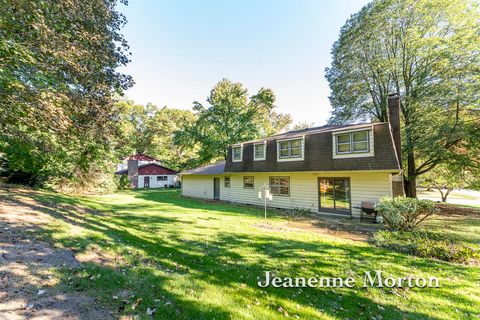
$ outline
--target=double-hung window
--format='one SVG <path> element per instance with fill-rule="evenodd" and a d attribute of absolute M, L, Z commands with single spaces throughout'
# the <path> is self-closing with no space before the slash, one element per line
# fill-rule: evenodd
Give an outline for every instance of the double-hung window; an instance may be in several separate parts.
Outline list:
<path fill-rule="evenodd" d="M 225 177 L 224 180 L 224 186 L 225 188 L 229 188 L 230 186 L 231 180 L 230 182 L 230 177 Z"/>
<path fill-rule="evenodd" d="M 257 144 L 254 144 L 254 160 L 265 160 L 266 158 L 266 143 L 261 143 Z"/>
<path fill-rule="evenodd" d="M 295 139 L 284 141 L 282 141 L 278 142 L 279 153 L 278 155 L 279 159 L 303 158 L 302 138 L 298 138 L 300 139 Z"/>
<path fill-rule="evenodd" d="M 238 162 L 242 161 L 242 156 L 243 150 L 242 146 L 234 146 L 236 147 L 232 147 L 232 161 L 234 162 Z"/>
<path fill-rule="evenodd" d="M 340 134 L 336 135 L 336 153 L 339 154 L 362 153 L 369 153 L 369 130 L 366 131 L 360 131 L 348 133 Z"/>
<path fill-rule="evenodd" d="M 356 132 L 352 133 L 352 140 L 353 152 L 368 152 L 369 150 L 369 131 L 359 131 L 361 132 Z"/>
<path fill-rule="evenodd" d="M 289 196 L 290 192 L 289 193 L 290 186 L 289 177 L 270 177 L 269 181 L 271 193 L 274 195 L 287 196 Z"/>
<path fill-rule="evenodd" d="M 243 179 L 244 189 L 254 189 L 254 177 L 252 176 L 244 176 Z"/>

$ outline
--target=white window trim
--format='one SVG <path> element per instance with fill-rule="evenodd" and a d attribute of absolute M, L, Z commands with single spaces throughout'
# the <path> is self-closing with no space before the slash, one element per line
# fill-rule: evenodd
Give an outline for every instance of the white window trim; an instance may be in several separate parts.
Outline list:
<path fill-rule="evenodd" d="M 370 130 L 363 130 L 361 131 L 357 131 L 345 133 L 342 133 L 336 134 L 336 138 L 341 135 L 348 135 L 350 139 L 349 138 L 349 142 L 339 142 L 335 141 L 336 143 L 336 147 L 335 151 L 337 155 L 349 154 L 354 153 L 369 153 L 370 151 L 370 143 L 369 145 L 371 134 Z M 366 132 L 367 134 L 367 138 L 366 140 L 358 141 L 353 141 L 353 133 L 355 133 L 356 132 Z M 362 150 L 358 151 L 355 151 L 354 144 L 356 143 L 360 143 L 362 142 L 367 142 L 367 149 L 366 151 Z M 340 144 L 342 145 L 347 144 L 350 146 L 350 151 L 343 152 L 339 152 L 338 150 L 338 146 Z"/>
<path fill-rule="evenodd" d="M 232 148 L 232 162 L 242 162 L 243 158 L 243 144 L 239 144 L 241 145 L 233 145 Z M 240 147 L 240 159 L 234 159 L 234 148 L 237 148 Z"/>
<path fill-rule="evenodd" d="M 305 136 L 300 136 L 302 137 L 289 138 L 287 139 L 277 140 L 277 162 L 281 162 L 298 161 L 303 161 L 304 159 L 305 154 L 304 150 L 305 146 Z M 301 142 L 301 157 L 285 158 L 281 158 L 280 155 L 280 143 L 283 142 L 287 141 L 291 141 L 292 140 L 300 140 Z"/>
<path fill-rule="evenodd" d="M 253 151 L 253 155 L 254 161 L 261 161 L 266 160 L 267 145 L 265 140 L 264 142 L 259 143 L 255 143 L 253 146 L 254 150 Z M 256 146 L 259 145 L 264 145 L 264 153 L 263 157 L 259 158 L 256 157 Z"/>
<path fill-rule="evenodd" d="M 374 142 L 373 125 L 372 125 L 368 127 L 357 128 L 353 130 L 349 130 L 337 131 L 332 134 L 332 151 L 333 159 L 351 158 L 374 157 Z M 336 141 L 338 135 L 354 133 L 361 131 L 368 131 L 369 148 L 369 152 L 355 152 L 351 149 L 351 152 L 345 153 L 337 153 L 337 145 Z M 353 148 L 353 143 L 351 143 L 352 148 Z"/>

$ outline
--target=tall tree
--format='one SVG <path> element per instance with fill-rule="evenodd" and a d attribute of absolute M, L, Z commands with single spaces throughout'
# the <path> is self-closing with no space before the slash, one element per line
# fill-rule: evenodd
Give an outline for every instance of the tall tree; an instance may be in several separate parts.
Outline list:
<path fill-rule="evenodd" d="M 145 151 L 157 158 L 162 160 L 165 165 L 174 169 L 179 170 L 189 168 L 195 161 L 199 147 L 196 143 L 185 145 L 175 143 L 175 134 L 179 131 L 194 124 L 196 117 L 192 111 L 188 110 L 183 110 L 164 107 L 156 112 L 148 123 L 146 132 L 150 142 Z"/>
<path fill-rule="evenodd" d="M 132 85 L 131 78 L 115 70 L 128 62 L 128 45 L 119 31 L 126 20 L 116 9 L 116 0 L 33 1 L 0 0 L 0 109 L 0 151 L 7 160 L 9 172 L 27 176 L 30 182 L 52 177 L 72 179 L 97 176 L 90 170 L 100 170 L 112 156 L 110 141 L 112 133 L 110 124 L 113 113 L 113 96 Z"/>
<path fill-rule="evenodd" d="M 248 91 L 239 83 L 234 83 L 224 78 L 213 88 L 207 100 L 209 106 L 205 107 L 197 101 L 193 105 L 198 119 L 194 125 L 186 128 L 177 134 L 176 141 L 182 144 L 199 143 L 201 147 L 199 154 L 199 163 L 205 163 L 226 157 L 228 146 L 235 143 L 273 134 L 286 128 L 291 122 L 291 116 L 273 112 L 275 100 L 273 90 L 262 88 L 254 96 L 248 97 Z"/>
<path fill-rule="evenodd" d="M 472 188 L 475 182 L 475 178 L 473 174 L 465 168 L 452 165 L 437 165 L 436 167 L 420 177 L 419 181 L 423 186 L 436 189 L 440 194 L 442 202 L 446 202 L 449 195 L 454 189 Z"/>
<path fill-rule="evenodd" d="M 274 135 L 283 131 L 287 131 L 293 121 L 293 120 L 290 114 L 286 114 L 280 113 L 274 111 L 270 111 L 270 113 L 266 113 L 259 118 L 259 137 L 263 138 Z"/>
<path fill-rule="evenodd" d="M 114 104 L 115 112 L 112 118 L 113 126 L 117 140 L 115 147 L 116 152 L 118 156 L 122 157 L 136 153 L 149 153 L 148 149 L 152 142 L 153 137 L 150 130 L 151 126 L 150 122 L 158 110 L 156 106 L 150 103 L 146 105 L 137 104 L 131 100 L 120 100 Z"/>
<path fill-rule="evenodd" d="M 116 103 L 116 113 L 112 124 L 116 130 L 117 141 L 115 150 L 118 157 L 121 158 L 136 153 L 144 153 L 160 160 L 167 166 L 173 169 L 180 170 L 191 167 L 197 157 L 198 144 L 177 144 L 174 140 L 176 132 L 193 125 L 196 119 L 193 111 L 168 108 L 167 107 L 159 108 L 152 104 L 140 105 L 128 100 L 124 100 Z"/>
<path fill-rule="evenodd" d="M 429 171 L 441 163 L 463 165 L 478 169 L 480 162 L 479 155 L 480 113 L 479 106 L 480 78 L 480 52 L 477 47 L 480 42 L 480 12 L 478 2 L 466 0 L 375 0 L 351 17 L 343 27 L 339 38 L 332 48 L 333 59 L 331 67 L 325 71 L 332 91 L 330 98 L 333 109 L 331 123 L 363 121 L 369 119 L 376 121 L 387 121 L 387 95 L 397 91 L 401 97 L 401 110 L 403 122 L 402 138 L 406 195 L 416 197 L 416 180 L 418 176 Z"/>
<path fill-rule="evenodd" d="M 310 128 L 314 127 L 314 123 L 304 122 L 299 122 L 293 125 L 292 130 L 301 130 Z"/>

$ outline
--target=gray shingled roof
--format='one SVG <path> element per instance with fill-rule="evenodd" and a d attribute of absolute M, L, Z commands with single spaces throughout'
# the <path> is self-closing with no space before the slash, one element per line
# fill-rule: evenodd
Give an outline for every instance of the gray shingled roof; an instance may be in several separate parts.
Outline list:
<path fill-rule="evenodd" d="M 181 171 L 180 175 L 197 174 L 211 175 L 212 174 L 220 174 L 224 173 L 225 165 L 225 161 L 221 161 L 216 163 L 200 167 L 182 172 Z"/>

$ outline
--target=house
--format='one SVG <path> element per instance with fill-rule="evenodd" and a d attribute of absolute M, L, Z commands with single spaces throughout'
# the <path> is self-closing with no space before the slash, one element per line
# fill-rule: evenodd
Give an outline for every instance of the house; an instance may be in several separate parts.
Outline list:
<path fill-rule="evenodd" d="M 187 171 L 181 173 L 183 196 L 222 200 L 255 205 L 262 205 L 263 201 L 258 198 L 259 191 L 267 187 L 273 196 L 269 206 L 281 208 L 308 208 L 311 212 L 343 216 L 360 217 L 362 212 L 362 203 L 377 201 L 385 196 L 403 195 L 403 187 L 401 159 L 400 120 L 400 101 L 398 95 L 390 95 L 388 101 L 389 122 L 348 125 L 332 125 L 287 132 L 264 139 L 244 142 L 230 146 L 226 160 L 221 162 Z"/>
<path fill-rule="evenodd" d="M 126 157 L 121 164 L 119 164 L 115 174 L 122 175 L 127 175 L 130 182 L 130 186 L 134 189 L 139 188 L 152 188 L 173 187 L 178 183 L 176 178 L 177 172 L 171 169 L 162 166 L 160 161 L 145 154 L 139 153 L 134 155 Z"/>

